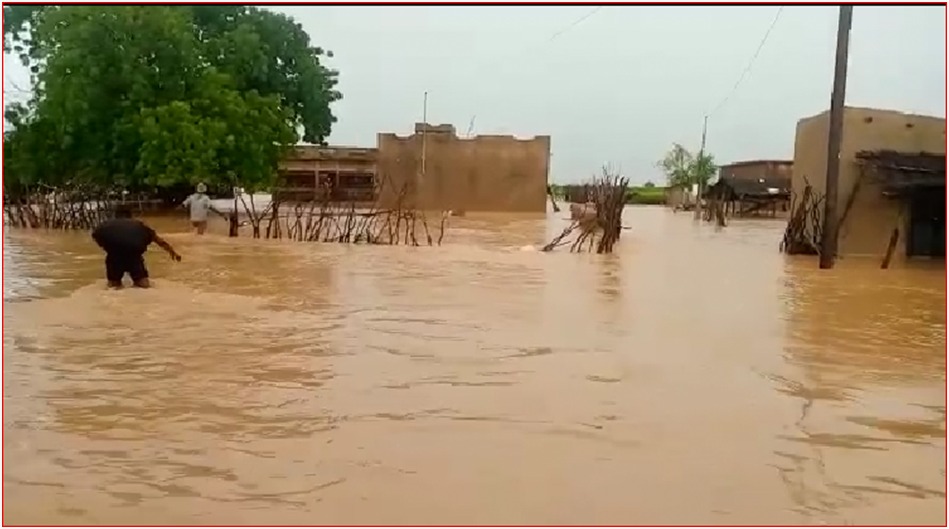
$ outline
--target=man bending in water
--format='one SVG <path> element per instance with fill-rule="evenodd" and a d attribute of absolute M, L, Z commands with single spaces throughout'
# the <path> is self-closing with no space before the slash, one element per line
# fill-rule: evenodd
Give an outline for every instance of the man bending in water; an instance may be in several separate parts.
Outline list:
<path fill-rule="evenodd" d="M 150 227 L 138 220 L 132 218 L 131 211 L 128 207 L 120 206 L 115 210 L 115 218 L 102 223 L 93 231 L 92 236 L 95 241 L 106 253 L 106 274 L 109 288 L 122 288 L 122 280 L 125 274 L 129 274 L 135 287 L 144 288 L 150 287 L 147 270 L 143 256 L 149 245 L 154 243 L 162 248 L 176 261 L 181 261 L 181 256 Z"/>

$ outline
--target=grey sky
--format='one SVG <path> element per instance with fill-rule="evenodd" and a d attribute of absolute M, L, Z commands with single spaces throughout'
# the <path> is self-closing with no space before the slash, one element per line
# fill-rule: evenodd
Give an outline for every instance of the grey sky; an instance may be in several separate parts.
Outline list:
<path fill-rule="evenodd" d="M 548 133 L 552 138 L 551 181 L 566 182 L 582 180 L 610 161 L 635 182 L 664 179 L 653 164 L 675 141 L 697 150 L 703 116 L 732 90 L 776 13 L 777 7 L 605 7 L 554 39 L 550 38 L 590 11 L 591 7 L 339 7 L 297 6 L 277 9 L 296 17 L 310 34 L 313 42 L 336 53 L 328 64 L 340 71 L 340 89 L 345 98 L 333 107 L 338 119 L 330 143 L 373 146 L 377 131 L 410 134 L 414 122 L 421 120 L 423 92 L 429 91 L 428 116 L 431 123 L 453 123 L 462 135 L 474 116 L 474 134 L 513 134 L 522 138 Z M 791 158 L 797 119 L 823 111 L 829 106 L 837 15 L 837 8 L 787 6 L 748 75 L 726 104 L 709 119 L 708 149 L 720 163 L 752 158 Z M 946 7 L 856 7 L 854 13 L 847 104 L 942 116 L 946 115 Z M 6 61 L 5 94 L 11 96 L 11 81 L 27 86 L 25 70 L 14 60 Z"/>

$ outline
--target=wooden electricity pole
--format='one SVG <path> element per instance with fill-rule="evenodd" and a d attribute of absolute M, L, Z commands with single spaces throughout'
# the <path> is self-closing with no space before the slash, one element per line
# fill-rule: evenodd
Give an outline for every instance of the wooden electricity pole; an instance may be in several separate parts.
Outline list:
<path fill-rule="evenodd" d="M 694 220 L 701 220 L 701 199 L 703 188 L 703 181 L 700 174 L 696 172 L 695 176 L 697 180 L 696 185 L 696 200 L 694 212 Z M 706 144 L 708 115 L 704 117 L 700 148 L 696 162 L 696 169 L 698 170 L 702 168 L 701 163 L 704 156 L 704 152 Z"/>
<path fill-rule="evenodd" d="M 427 120 L 427 109 L 428 93 L 426 90 L 423 95 L 423 126 L 421 134 L 421 151 L 420 162 L 418 166 L 418 172 L 416 178 L 416 184 L 413 192 L 414 208 L 420 208 L 422 190 L 425 189 L 426 166 L 427 144 L 427 134 L 429 126 Z"/>
<path fill-rule="evenodd" d="M 427 104 L 428 94 L 425 90 L 423 97 L 423 123 L 424 127 L 422 133 L 421 160 L 421 169 L 420 169 L 422 180 L 424 180 L 426 169 L 426 138 L 428 126 L 427 117 Z"/>
<path fill-rule="evenodd" d="M 839 9 L 839 15 L 834 78 L 830 109 L 823 225 L 819 264 L 820 269 L 831 269 L 834 265 L 837 249 L 839 229 L 838 196 L 838 189 L 840 166 L 840 148 L 842 137 L 850 33 L 852 21 L 853 5 L 842 5 Z"/>

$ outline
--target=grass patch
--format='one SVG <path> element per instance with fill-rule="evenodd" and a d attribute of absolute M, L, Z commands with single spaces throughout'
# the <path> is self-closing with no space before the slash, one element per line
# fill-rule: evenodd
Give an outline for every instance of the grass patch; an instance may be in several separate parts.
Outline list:
<path fill-rule="evenodd" d="M 664 205 L 666 201 L 665 195 L 666 191 L 666 187 L 650 186 L 632 186 L 627 189 L 626 200 L 626 204 L 643 205 Z"/>
<path fill-rule="evenodd" d="M 627 204 L 642 205 L 664 205 L 666 202 L 665 196 L 667 188 L 658 186 L 631 186 L 627 188 L 625 201 Z M 565 190 L 563 185 L 550 184 L 551 191 L 557 200 L 565 200 Z"/>

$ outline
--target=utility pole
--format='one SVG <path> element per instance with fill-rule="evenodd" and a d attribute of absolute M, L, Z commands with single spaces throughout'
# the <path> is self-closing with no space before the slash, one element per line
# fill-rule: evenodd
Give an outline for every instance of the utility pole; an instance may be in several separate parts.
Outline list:
<path fill-rule="evenodd" d="M 426 136 L 428 127 L 427 118 L 427 99 L 428 95 L 426 90 L 423 97 L 423 128 L 422 135 L 421 158 L 421 175 L 423 180 L 426 172 Z"/>
<path fill-rule="evenodd" d="M 423 97 L 423 125 L 421 141 L 421 156 L 419 172 L 417 177 L 414 195 L 415 207 L 419 207 L 421 190 L 425 188 L 424 182 L 426 173 L 427 135 L 428 126 L 427 117 L 427 102 L 428 94 L 425 90 Z"/>
<path fill-rule="evenodd" d="M 842 5 L 839 9 L 838 29 L 836 49 L 835 69 L 830 109 L 823 225 L 819 264 L 820 269 L 833 269 L 837 251 L 839 229 L 838 190 L 840 166 L 840 149 L 842 135 L 849 47 L 849 38 L 852 22 L 853 5 Z"/>
<path fill-rule="evenodd" d="M 696 200 L 694 212 L 694 220 L 701 220 L 701 198 L 703 187 L 703 182 L 698 173 L 696 173 L 697 184 L 696 187 Z M 696 162 L 696 169 L 700 168 L 699 164 L 704 156 L 704 152 L 706 144 L 708 115 L 704 116 L 700 148 L 697 161 Z"/>

